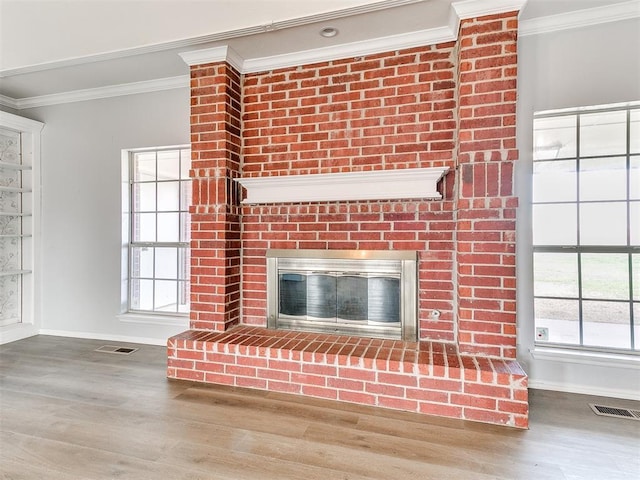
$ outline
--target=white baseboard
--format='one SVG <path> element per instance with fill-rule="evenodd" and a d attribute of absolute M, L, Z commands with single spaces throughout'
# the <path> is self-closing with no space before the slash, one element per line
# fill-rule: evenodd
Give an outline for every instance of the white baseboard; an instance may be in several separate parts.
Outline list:
<path fill-rule="evenodd" d="M 41 329 L 38 334 L 64 337 L 89 339 L 119 342 L 164 346 L 167 344 L 167 339 L 163 339 L 143 337 L 135 337 L 94 333 L 89 333 L 73 331 L 63 331 L 57 330 Z"/>
<path fill-rule="evenodd" d="M 640 391 L 632 389 L 626 390 L 602 388 L 589 385 L 577 385 L 561 383 L 541 381 L 536 381 L 529 378 L 529 387 L 533 389 L 548 390 L 563 392 L 589 395 L 613 398 L 633 400 L 640 401 Z"/>
<path fill-rule="evenodd" d="M 38 334 L 38 329 L 33 324 L 23 323 L 19 323 L 0 327 L 0 345 L 24 339 Z"/>

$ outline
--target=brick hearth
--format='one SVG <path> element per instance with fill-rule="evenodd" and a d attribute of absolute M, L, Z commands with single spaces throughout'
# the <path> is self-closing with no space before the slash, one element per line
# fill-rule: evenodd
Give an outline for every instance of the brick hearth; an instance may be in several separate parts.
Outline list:
<path fill-rule="evenodd" d="M 461 355 L 454 344 L 433 342 L 410 342 L 264 329 L 260 327 L 240 326 L 225 332 L 190 331 L 171 338 L 169 345 L 169 377 L 203 382 L 305 395 L 373 406 L 522 427 L 527 427 L 527 376 L 516 361 Z"/>
<path fill-rule="evenodd" d="M 516 362 L 515 214 L 518 202 L 513 193 L 513 164 L 518 158 L 515 139 L 517 55 L 517 11 L 478 18 L 462 20 L 458 41 L 256 73 L 242 73 L 226 61 L 191 65 L 191 131 L 193 187 L 191 261 L 191 330 L 170 339 L 168 377 L 287 392 L 526 428 L 527 424 L 527 377 Z M 266 251 L 270 249 L 412 250 L 418 252 L 418 343 L 267 330 L 266 326 Z M 449 172 L 439 186 L 442 200 L 422 199 L 242 204 L 236 178 L 421 168 L 448 167 Z"/>

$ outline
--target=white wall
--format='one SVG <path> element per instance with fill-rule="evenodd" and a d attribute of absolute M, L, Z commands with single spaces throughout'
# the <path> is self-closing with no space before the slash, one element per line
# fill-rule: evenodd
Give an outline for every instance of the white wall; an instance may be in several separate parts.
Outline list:
<path fill-rule="evenodd" d="M 117 339 L 163 344 L 169 336 L 186 329 L 188 321 L 182 326 L 170 326 L 122 322 L 117 316 L 120 312 L 121 284 L 121 150 L 128 148 L 189 144 L 189 89 L 174 90 L 73 103 L 22 110 L 21 114 L 45 123 L 42 136 L 42 265 L 41 332 L 113 340 Z"/>
<path fill-rule="evenodd" d="M 516 190 L 520 200 L 517 237 L 518 313 L 519 360 L 524 364 L 533 387 L 640 399 L 640 364 L 628 360 L 616 362 L 606 358 L 585 358 L 574 356 L 563 358 L 532 356 L 531 351 L 534 347 L 533 290 L 531 222 L 532 129 L 533 112 L 544 110 L 640 100 L 640 20 L 634 19 L 537 35 L 528 35 L 519 39 L 518 147 L 521 155 L 516 170 Z"/>

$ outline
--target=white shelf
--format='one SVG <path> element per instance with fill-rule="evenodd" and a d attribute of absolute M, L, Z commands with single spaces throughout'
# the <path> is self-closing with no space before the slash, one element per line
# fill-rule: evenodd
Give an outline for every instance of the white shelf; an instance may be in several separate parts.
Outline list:
<path fill-rule="evenodd" d="M 240 178 L 235 180 L 247 190 L 243 204 L 280 203 L 367 200 L 412 199 L 442 199 L 441 195 L 437 190 L 437 183 L 448 173 L 449 167 L 373 171 L 342 173 L 298 175 L 246 178 Z"/>
<path fill-rule="evenodd" d="M 15 164 L 4 162 L 0 162 L 0 168 L 10 170 L 31 170 L 32 168 L 31 166 L 20 164 Z"/>
<path fill-rule="evenodd" d="M 0 277 L 10 276 L 28 274 L 33 272 L 30 270 L 9 270 L 7 271 L 0 271 Z"/>
<path fill-rule="evenodd" d="M 7 212 L 0 212 L 0 216 L 11 217 L 28 217 L 32 215 L 28 213 L 21 213 L 13 212 L 15 213 Z"/>
<path fill-rule="evenodd" d="M 29 189 L 20 188 L 12 187 L 0 186 L 0 191 L 10 192 L 17 193 L 31 193 L 31 190 Z"/>

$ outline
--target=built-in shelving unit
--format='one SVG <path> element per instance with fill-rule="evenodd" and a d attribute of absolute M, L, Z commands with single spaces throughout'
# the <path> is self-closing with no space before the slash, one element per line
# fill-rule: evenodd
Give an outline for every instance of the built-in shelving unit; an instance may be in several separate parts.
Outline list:
<path fill-rule="evenodd" d="M 38 251 L 39 235 L 38 227 L 39 211 L 39 182 L 40 134 L 43 124 L 38 122 L 4 112 L 0 112 L 0 344 L 37 334 L 39 319 L 37 314 L 39 263 Z"/>

